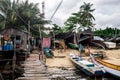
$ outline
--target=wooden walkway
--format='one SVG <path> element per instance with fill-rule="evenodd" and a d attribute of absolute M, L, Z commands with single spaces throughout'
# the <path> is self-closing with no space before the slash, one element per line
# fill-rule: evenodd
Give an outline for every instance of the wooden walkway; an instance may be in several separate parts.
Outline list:
<path fill-rule="evenodd" d="M 28 59 L 27 57 L 27 60 L 21 65 L 25 67 L 23 68 L 25 72 L 24 72 L 23 76 L 25 77 L 20 77 L 14 80 L 51 80 L 49 77 L 49 73 L 47 71 L 46 67 L 39 59 L 39 54 L 37 53 L 33 53 L 31 54 L 30 55 Z"/>
<path fill-rule="evenodd" d="M 64 67 L 62 68 L 54 68 L 56 67 L 50 68 L 49 65 L 47 69 L 46 67 L 43 63 L 43 62 L 39 60 L 39 56 L 38 53 L 40 52 L 35 53 L 37 52 L 35 52 L 29 55 L 31 56 L 28 58 L 27 59 L 27 60 L 21 65 L 25 67 L 21 70 L 25 69 L 24 70 L 23 77 L 19 77 L 16 79 L 14 80 L 75 80 L 79 79 L 80 75 L 76 75 L 74 70 L 65 68 Z"/>

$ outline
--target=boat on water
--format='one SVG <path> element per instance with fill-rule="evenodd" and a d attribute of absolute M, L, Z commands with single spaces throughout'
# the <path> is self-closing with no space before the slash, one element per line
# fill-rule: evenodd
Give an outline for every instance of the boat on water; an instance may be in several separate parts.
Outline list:
<path fill-rule="evenodd" d="M 76 67 L 85 73 L 90 76 L 101 76 L 105 74 L 106 73 L 104 69 L 101 67 L 95 65 L 91 62 L 87 60 L 82 59 L 78 56 L 72 53 L 70 53 L 70 58 L 73 63 L 74 63 L 75 67 Z"/>
<path fill-rule="evenodd" d="M 99 57 L 102 55 L 97 53 L 96 54 L 94 53 L 95 54 L 90 54 L 91 59 L 94 64 L 99 66 L 103 67 L 105 71 L 115 76 L 120 78 L 120 65 L 116 65 L 105 61 L 102 59 L 104 57 Z"/>

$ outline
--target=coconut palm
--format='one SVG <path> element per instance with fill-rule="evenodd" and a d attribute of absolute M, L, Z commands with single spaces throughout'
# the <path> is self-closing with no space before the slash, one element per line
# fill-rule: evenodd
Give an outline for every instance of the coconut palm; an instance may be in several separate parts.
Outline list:
<path fill-rule="evenodd" d="M 51 29 L 53 30 L 55 34 L 62 33 L 63 33 L 63 29 L 59 26 L 57 24 L 53 24 L 54 27 Z"/>
<path fill-rule="evenodd" d="M 94 19 L 95 21 L 94 15 L 93 17 L 92 12 L 96 9 L 92 9 L 90 8 L 94 5 L 89 3 L 85 3 L 80 7 L 80 11 L 76 13 L 73 13 L 72 16 L 69 17 L 65 23 L 65 29 L 68 30 L 72 31 L 73 30 L 77 28 L 75 27 L 79 27 L 79 31 L 82 27 L 82 29 L 89 28 L 91 29 L 94 25 L 93 22 Z"/>
<path fill-rule="evenodd" d="M 18 17 L 16 12 L 17 6 L 18 1 L 14 1 L 12 2 L 9 0 L 1 0 L 0 3 L 0 7 L 1 17 L 4 19 L 0 21 L 3 21 L 0 23 L 5 25 L 3 26 L 2 27 L 4 28 L 14 26 L 16 26 L 16 24 Z M 4 24 L 3 22 L 4 20 Z"/>
<path fill-rule="evenodd" d="M 30 22 L 31 31 L 37 28 L 37 30 L 39 30 L 38 27 L 40 25 L 42 25 L 46 23 L 48 21 L 43 20 L 41 16 L 39 15 L 41 14 L 39 8 L 38 9 L 38 4 L 29 3 L 28 0 L 20 2 L 19 0 L 15 1 L 17 0 L 9 1 L 11 0 L 0 0 L 0 25 L 3 25 L 4 23 L 4 26 L 0 26 L 1 28 L 12 27 L 16 27 L 26 30 L 28 29 L 28 22 Z M 44 28 L 43 25 L 42 27 Z"/>
<path fill-rule="evenodd" d="M 69 17 L 65 23 L 66 26 L 65 29 L 66 32 L 71 31 L 73 31 L 74 27 L 76 27 L 77 22 L 78 24 L 78 19 L 76 17 L 72 16 L 70 17 Z"/>
<path fill-rule="evenodd" d="M 93 17 L 92 12 L 96 9 L 92 9 L 90 8 L 94 5 L 93 4 L 87 3 L 83 2 L 85 3 L 80 7 L 81 18 L 80 16 L 81 20 L 81 22 L 82 26 L 90 28 L 93 27 L 94 23 L 93 25 L 93 20 L 95 20 L 94 15 Z"/>

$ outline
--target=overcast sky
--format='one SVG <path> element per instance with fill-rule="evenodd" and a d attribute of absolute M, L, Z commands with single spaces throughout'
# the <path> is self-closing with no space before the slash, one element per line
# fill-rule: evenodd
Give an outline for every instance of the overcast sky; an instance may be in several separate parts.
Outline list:
<path fill-rule="evenodd" d="M 89 2 L 94 5 L 91 7 L 96 10 L 93 12 L 93 16 L 94 16 L 96 20 L 94 21 L 95 25 L 96 23 L 95 28 L 105 28 L 107 26 L 115 27 L 119 28 L 120 26 L 120 0 L 63 0 L 62 4 L 61 5 L 54 16 L 53 15 L 52 22 L 52 23 L 59 24 L 57 25 L 63 26 L 65 21 L 69 18 L 70 15 L 71 17 L 71 14 L 79 11 L 79 8 L 83 3 L 84 2 L 88 3 Z M 44 0 L 45 3 L 45 17 L 46 19 L 50 19 L 58 5 L 61 1 L 62 0 Z M 30 2 L 39 3 L 39 8 L 41 8 L 41 3 L 43 0 L 29 0 Z"/>

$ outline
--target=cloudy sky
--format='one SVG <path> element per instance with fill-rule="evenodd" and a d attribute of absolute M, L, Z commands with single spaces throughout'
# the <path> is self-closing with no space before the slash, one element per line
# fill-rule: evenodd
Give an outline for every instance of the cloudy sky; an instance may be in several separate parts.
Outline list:
<path fill-rule="evenodd" d="M 53 15 L 52 22 L 52 23 L 59 24 L 57 25 L 63 26 L 65 21 L 69 18 L 70 15 L 71 17 L 71 14 L 79 11 L 79 8 L 83 3 L 84 2 L 88 3 L 89 2 L 94 5 L 93 6 L 92 8 L 96 10 L 93 13 L 94 16 L 96 20 L 94 21 L 95 25 L 96 23 L 95 28 L 105 28 L 106 26 L 115 27 L 119 28 L 120 26 L 120 0 L 63 0 L 62 4 L 61 5 L 54 16 Z M 44 1 L 45 3 L 45 17 L 46 19 L 50 19 L 54 12 L 57 7 L 61 1 L 62 0 L 29 0 L 30 2 L 39 3 L 39 8 L 41 8 L 41 2 Z"/>

